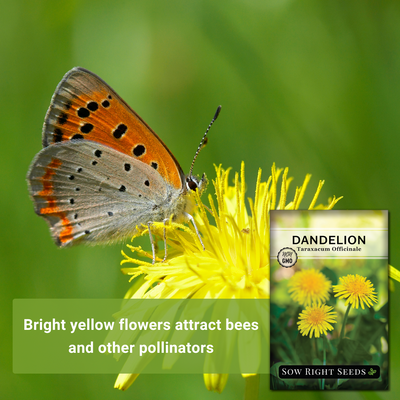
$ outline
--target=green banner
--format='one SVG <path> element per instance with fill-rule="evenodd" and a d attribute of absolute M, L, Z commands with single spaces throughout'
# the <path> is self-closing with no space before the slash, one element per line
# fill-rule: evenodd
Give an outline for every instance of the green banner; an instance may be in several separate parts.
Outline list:
<path fill-rule="evenodd" d="M 56 299 L 14 299 L 13 304 L 13 373 L 49 373 L 53 374 L 80 373 L 261 373 L 269 373 L 269 300 L 201 300 L 196 299 L 174 300 L 134 300 Z"/>

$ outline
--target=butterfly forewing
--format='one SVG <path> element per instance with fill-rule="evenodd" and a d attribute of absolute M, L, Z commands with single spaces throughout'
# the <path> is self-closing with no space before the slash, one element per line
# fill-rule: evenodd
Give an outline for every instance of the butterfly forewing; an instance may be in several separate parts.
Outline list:
<path fill-rule="evenodd" d="M 144 163 L 159 173 L 165 181 L 177 189 L 181 189 L 183 185 L 184 175 L 178 162 L 162 141 L 140 117 L 98 76 L 82 68 L 75 68 L 66 74 L 57 88 L 46 116 L 42 139 L 44 147 L 70 140 L 77 140 L 81 141 L 90 140 L 103 144 Z"/>
<path fill-rule="evenodd" d="M 65 246 L 73 241 L 104 242 L 125 238 L 135 232 L 136 225 L 163 219 L 165 212 L 179 194 L 151 167 L 110 147 L 89 140 L 81 141 L 73 140 L 45 147 L 35 158 L 28 174 L 28 179 L 31 195 L 35 203 L 36 212 L 48 221 L 54 239 L 58 245 Z"/>

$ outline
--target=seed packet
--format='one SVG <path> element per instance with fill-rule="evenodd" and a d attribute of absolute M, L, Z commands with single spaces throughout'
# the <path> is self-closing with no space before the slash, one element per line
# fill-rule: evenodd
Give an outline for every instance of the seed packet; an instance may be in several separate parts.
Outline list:
<path fill-rule="evenodd" d="M 270 347 L 271 390 L 388 390 L 388 211 L 271 211 L 270 223 L 271 275 Z"/>

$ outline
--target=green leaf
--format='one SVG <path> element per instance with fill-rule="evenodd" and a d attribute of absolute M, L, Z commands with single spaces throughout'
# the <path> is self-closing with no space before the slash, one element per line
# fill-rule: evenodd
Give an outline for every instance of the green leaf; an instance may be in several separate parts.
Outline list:
<path fill-rule="evenodd" d="M 361 363 L 365 361 L 371 361 L 372 357 L 359 341 L 352 340 L 350 339 L 344 338 L 340 343 L 338 347 L 338 351 L 339 355 L 343 357 L 348 364 L 354 364 Z"/>

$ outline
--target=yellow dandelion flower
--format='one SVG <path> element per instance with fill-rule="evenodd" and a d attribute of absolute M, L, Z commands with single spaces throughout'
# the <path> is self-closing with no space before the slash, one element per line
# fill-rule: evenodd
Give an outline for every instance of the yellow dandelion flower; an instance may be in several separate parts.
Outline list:
<path fill-rule="evenodd" d="M 311 339 L 314 333 L 314 337 L 319 338 L 321 334 L 327 334 L 327 331 L 333 330 L 331 323 L 336 323 L 335 319 L 337 315 L 337 312 L 331 311 L 333 307 L 322 304 L 314 304 L 311 306 L 307 306 L 299 315 L 299 322 L 297 322 L 300 333 L 304 336 L 309 335 Z"/>
<path fill-rule="evenodd" d="M 222 392 L 227 382 L 227 381 L 229 374 L 204 374 L 204 381 L 206 388 L 210 391 L 214 391 L 220 393 Z"/>
<path fill-rule="evenodd" d="M 162 263 L 162 255 L 152 264 L 152 255 L 137 247 L 128 245 L 131 251 L 148 258 L 149 262 L 133 258 L 122 252 L 124 259 L 121 264 L 130 263 L 136 266 L 121 270 L 134 278 L 142 276 L 141 280 L 127 293 L 126 298 L 198 298 L 203 299 L 228 298 L 269 298 L 270 253 L 269 248 L 269 211 L 276 209 L 294 210 L 299 208 L 311 176 L 307 175 L 302 185 L 296 188 L 294 199 L 287 203 L 287 195 L 291 179 L 287 177 L 288 169 L 276 169 L 273 164 L 271 175 L 266 182 L 261 182 L 261 169 L 258 174 L 254 199 L 248 199 L 248 209 L 245 200 L 245 183 L 244 162 L 240 174 L 236 172 L 234 186 L 229 185 L 229 177 L 230 169 L 225 170 L 220 166 L 216 168 L 216 178 L 212 182 L 215 189 L 216 203 L 213 196 L 208 195 L 209 207 L 204 206 L 196 192 L 195 196 L 197 203 L 194 218 L 206 250 L 204 250 L 193 227 L 171 222 L 167 226 L 168 259 Z M 322 205 L 316 206 L 317 199 L 325 181 L 320 181 L 309 209 L 330 209 L 341 199 L 333 197 L 326 206 Z M 226 382 L 226 377 L 218 380 L 214 373 L 213 379 L 206 377 L 207 389 L 221 392 Z M 164 226 L 162 223 L 154 223 L 151 228 L 152 233 L 162 238 Z M 118 379 L 118 388 L 125 389 L 132 381 L 125 375 L 123 380 Z M 149 232 L 145 227 L 141 234 Z M 210 222 L 210 216 L 214 223 Z"/>
<path fill-rule="evenodd" d="M 339 299 L 347 299 L 345 305 L 351 304 L 352 308 L 358 309 L 360 303 L 362 309 L 364 309 L 364 302 L 367 307 L 373 306 L 373 302 L 377 303 L 377 294 L 374 290 L 373 284 L 368 280 L 364 277 L 357 274 L 353 275 L 349 274 L 349 275 L 339 278 L 340 284 L 338 285 L 333 285 L 333 291 L 336 292 L 335 297 L 339 297 Z"/>
<path fill-rule="evenodd" d="M 331 286 L 331 281 L 321 272 L 314 269 L 306 269 L 308 270 L 297 271 L 290 279 L 288 284 L 289 292 L 293 300 L 305 306 L 315 303 L 321 304 L 326 302 L 329 298 L 329 293 Z"/>

